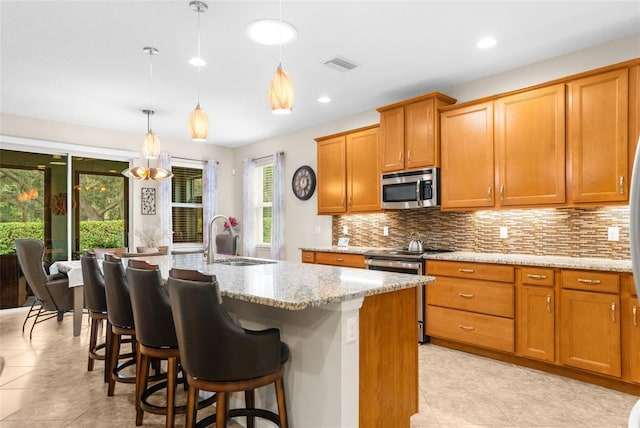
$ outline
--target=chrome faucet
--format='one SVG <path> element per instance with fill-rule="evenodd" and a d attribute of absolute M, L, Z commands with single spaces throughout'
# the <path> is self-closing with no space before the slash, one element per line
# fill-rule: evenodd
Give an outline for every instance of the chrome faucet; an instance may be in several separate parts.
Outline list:
<path fill-rule="evenodd" d="M 215 259 L 215 254 L 217 250 L 216 246 L 215 237 L 213 234 L 213 227 L 216 220 L 220 219 L 224 219 L 229 226 L 229 233 L 232 238 L 235 236 L 229 218 L 223 215 L 215 215 L 212 219 L 209 225 L 208 229 L 209 239 L 207 249 L 206 259 L 208 264 L 214 263 Z"/>

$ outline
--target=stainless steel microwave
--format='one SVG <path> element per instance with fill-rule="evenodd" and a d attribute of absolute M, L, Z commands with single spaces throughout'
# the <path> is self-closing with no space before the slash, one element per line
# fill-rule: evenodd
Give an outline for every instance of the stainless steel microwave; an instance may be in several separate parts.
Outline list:
<path fill-rule="evenodd" d="M 440 171 L 437 167 L 429 169 L 382 174 L 381 179 L 381 207 L 384 209 L 405 209 L 437 206 L 440 204 L 439 193 L 439 181 Z"/>

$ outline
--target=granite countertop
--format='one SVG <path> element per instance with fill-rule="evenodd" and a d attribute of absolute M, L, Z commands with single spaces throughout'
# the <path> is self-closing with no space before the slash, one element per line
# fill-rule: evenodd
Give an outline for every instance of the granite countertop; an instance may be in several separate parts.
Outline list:
<path fill-rule="evenodd" d="M 475 262 L 529 266 L 591 270 L 597 270 L 617 272 L 632 272 L 631 259 L 622 260 L 618 260 L 603 258 L 589 258 L 558 256 L 542 256 L 522 254 L 482 253 L 471 252 L 455 251 L 448 253 L 431 254 L 424 257 L 428 260 L 443 260 L 469 262 Z M 333 246 L 331 247 L 310 247 L 300 248 L 301 250 L 310 251 L 336 252 L 356 254 L 363 254 L 370 250 L 378 250 L 382 248 L 378 247 L 341 247 Z"/>
<path fill-rule="evenodd" d="M 435 278 L 429 276 L 405 274 L 321 265 L 305 264 L 300 262 L 278 261 L 271 263 L 246 266 L 231 266 L 218 263 L 206 264 L 201 254 L 181 254 L 170 256 L 136 257 L 160 266 L 163 278 L 167 278 L 171 267 L 199 270 L 204 273 L 216 275 L 222 295 L 259 304 L 291 310 L 298 310 L 341 302 L 361 297 L 395 291 L 433 282 Z M 217 260 L 232 259 L 236 257 L 222 255 L 216 255 Z"/>

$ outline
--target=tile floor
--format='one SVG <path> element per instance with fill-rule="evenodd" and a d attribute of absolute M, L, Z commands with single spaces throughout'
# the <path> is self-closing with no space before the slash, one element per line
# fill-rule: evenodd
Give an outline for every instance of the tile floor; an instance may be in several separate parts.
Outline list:
<path fill-rule="evenodd" d="M 432 345 L 421 345 L 420 352 L 420 414 L 413 417 L 412 428 L 503 427 L 626 427 L 628 414 L 638 397 L 528 369 Z M 26 311 L 22 309 L 0 310 L 0 354 L 7 363 L 0 377 L 0 428 L 25 427 L 134 427 L 133 385 L 117 384 L 115 397 L 106 397 L 106 386 L 102 381 L 101 364 L 97 363 L 94 372 L 86 372 L 88 329 L 85 317 L 82 336 L 72 337 L 71 317 L 66 317 L 62 325 L 52 320 L 36 326 L 32 342 L 19 331 Z M 164 427 L 164 416 L 145 414 L 145 427 Z M 176 426 L 183 426 L 183 415 L 176 418 Z"/>

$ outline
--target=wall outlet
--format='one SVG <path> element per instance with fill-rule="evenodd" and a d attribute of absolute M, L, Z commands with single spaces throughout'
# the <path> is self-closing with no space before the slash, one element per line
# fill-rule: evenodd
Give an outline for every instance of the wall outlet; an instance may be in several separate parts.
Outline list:
<path fill-rule="evenodd" d="M 619 227 L 615 226 L 611 227 L 608 227 L 608 240 L 611 241 L 619 241 Z"/>
<path fill-rule="evenodd" d="M 348 235 L 348 227 L 345 225 L 342 230 L 343 235 Z"/>
<path fill-rule="evenodd" d="M 358 334 L 358 320 L 356 316 L 347 318 L 346 327 L 346 342 L 349 343 L 354 342 L 357 340 Z"/>
<path fill-rule="evenodd" d="M 383 229 L 383 236 L 387 236 L 389 235 L 389 231 L 387 226 L 384 226 Z"/>
<path fill-rule="evenodd" d="M 508 227 L 504 226 L 501 226 L 500 229 L 500 235 L 499 235 L 501 239 L 505 239 L 508 238 Z"/>

